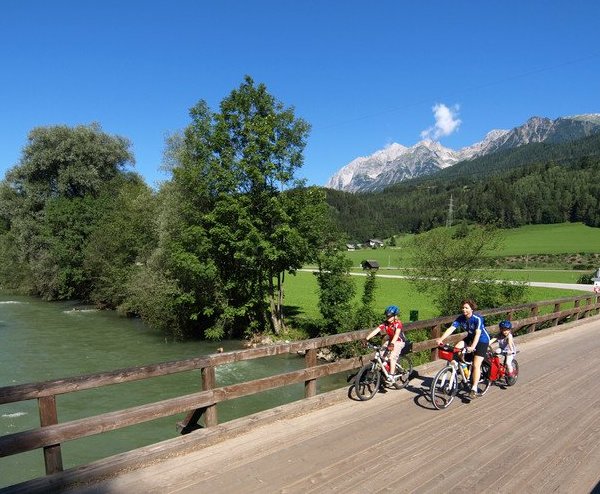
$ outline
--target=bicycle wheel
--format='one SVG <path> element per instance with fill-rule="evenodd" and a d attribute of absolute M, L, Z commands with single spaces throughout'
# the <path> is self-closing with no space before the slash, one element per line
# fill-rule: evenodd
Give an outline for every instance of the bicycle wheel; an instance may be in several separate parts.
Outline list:
<path fill-rule="evenodd" d="M 370 363 L 363 366 L 355 377 L 355 384 L 354 384 L 356 393 L 360 400 L 365 401 L 371 399 L 378 391 L 380 384 L 381 377 L 379 369 L 377 369 L 374 363 Z"/>
<path fill-rule="evenodd" d="M 506 376 L 506 382 L 508 386 L 512 386 L 516 383 L 518 378 L 519 368 L 517 360 L 513 360 L 512 362 L 513 370 L 513 375 L 509 377 L 510 376 Z"/>
<path fill-rule="evenodd" d="M 395 389 L 401 389 L 407 386 L 413 369 L 412 361 L 409 357 L 405 355 L 401 355 L 398 359 L 395 368 L 395 373 L 397 377 L 393 385 Z"/>
<path fill-rule="evenodd" d="M 483 396 L 488 390 L 491 384 L 490 375 L 490 367 L 488 363 L 484 361 L 481 366 L 480 378 L 477 387 L 478 393 Z"/>
<path fill-rule="evenodd" d="M 457 392 L 457 381 L 452 366 L 448 365 L 438 372 L 432 381 L 431 392 L 431 399 L 434 406 L 437 410 L 446 408 L 451 404 Z"/>

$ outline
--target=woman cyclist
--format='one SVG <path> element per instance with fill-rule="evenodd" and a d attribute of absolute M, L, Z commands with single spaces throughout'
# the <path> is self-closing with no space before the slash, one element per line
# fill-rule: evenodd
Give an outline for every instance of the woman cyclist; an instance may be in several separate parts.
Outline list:
<path fill-rule="evenodd" d="M 481 372 L 481 365 L 486 355 L 490 340 L 489 334 L 486 330 L 483 317 L 473 313 L 477 308 L 476 303 L 472 300 L 463 300 L 461 303 L 462 313 L 443 334 L 441 337 L 436 340 L 439 345 L 458 328 L 467 332 L 467 336 L 461 341 L 456 344 L 456 348 L 462 349 L 466 345 L 466 352 L 474 352 L 471 375 L 472 383 L 472 388 L 469 397 L 472 399 L 480 396 L 477 390 L 477 386 Z"/>

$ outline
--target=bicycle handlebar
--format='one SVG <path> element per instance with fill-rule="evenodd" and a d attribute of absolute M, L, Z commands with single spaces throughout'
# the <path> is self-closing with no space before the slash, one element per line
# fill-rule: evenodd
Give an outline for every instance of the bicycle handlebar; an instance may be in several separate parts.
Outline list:
<path fill-rule="evenodd" d="M 366 343 L 367 347 L 368 347 L 381 352 L 384 353 L 388 351 L 386 346 L 382 346 L 374 344 L 368 341 L 366 341 Z"/>
<path fill-rule="evenodd" d="M 462 353 L 470 353 L 466 347 L 461 348 L 457 349 L 455 346 L 447 344 L 441 343 L 437 346 L 447 351 L 452 351 L 452 352 L 457 354 Z"/>

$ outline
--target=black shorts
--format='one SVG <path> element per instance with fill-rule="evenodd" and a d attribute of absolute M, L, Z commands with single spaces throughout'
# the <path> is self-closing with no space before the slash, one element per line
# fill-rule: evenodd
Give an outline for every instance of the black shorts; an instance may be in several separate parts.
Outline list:
<path fill-rule="evenodd" d="M 478 343 L 474 351 L 474 355 L 482 357 L 485 357 L 488 349 L 489 343 L 479 342 Z M 473 341 L 473 338 L 466 337 L 464 341 L 466 347 L 471 345 Z"/>

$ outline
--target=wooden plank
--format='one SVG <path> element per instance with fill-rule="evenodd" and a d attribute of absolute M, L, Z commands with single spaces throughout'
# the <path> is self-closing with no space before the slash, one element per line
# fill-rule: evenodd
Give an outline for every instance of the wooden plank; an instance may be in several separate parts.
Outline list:
<path fill-rule="evenodd" d="M 8 435 L 0 437 L 0 457 L 19 453 L 117 429 L 171 415 L 213 405 L 220 402 L 249 395 L 268 390 L 356 368 L 360 365 L 360 358 L 356 357 L 314 367 L 227 386 L 158 402 L 63 423 Z"/>
<path fill-rule="evenodd" d="M 202 380 L 203 390 L 206 391 L 214 389 L 216 386 L 216 376 L 215 367 L 208 367 L 202 369 Z M 217 407 L 216 409 L 216 403 L 205 408 L 204 419 L 206 427 L 212 427 L 218 425 Z"/>
<path fill-rule="evenodd" d="M 309 398 L 317 395 L 317 383 L 316 379 L 306 380 L 305 383 L 304 397 Z M 308 349 L 305 355 L 305 365 L 307 368 L 317 366 L 317 353 L 316 349 Z"/>
<path fill-rule="evenodd" d="M 40 397 L 38 401 L 40 424 L 43 427 L 58 424 L 58 419 L 55 396 Z M 55 444 L 44 447 L 44 457 L 46 474 L 52 474 L 63 470 L 62 454 L 60 444 Z"/>

